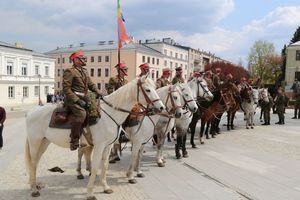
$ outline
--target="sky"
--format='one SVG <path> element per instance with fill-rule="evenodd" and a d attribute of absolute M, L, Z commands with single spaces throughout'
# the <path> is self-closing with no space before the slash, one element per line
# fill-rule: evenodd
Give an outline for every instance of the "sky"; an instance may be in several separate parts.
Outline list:
<path fill-rule="evenodd" d="M 215 55 L 232 62 L 247 65 L 247 59 L 251 46 L 258 40 L 263 40 L 274 44 L 278 54 L 284 45 L 289 43 L 295 31 L 300 24 L 300 0 L 174 0 L 120 0 L 126 28 L 129 35 L 133 36 L 137 40 L 171 37 L 179 44 L 214 53 Z M 1 20 L 0 41 L 11 43 L 20 42 L 27 48 L 40 52 L 46 52 L 54 49 L 58 46 L 66 46 L 83 42 L 93 45 L 102 40 L 117 40 L 116 10 L 117 0 L 0 0 L 0 16 Z"/>

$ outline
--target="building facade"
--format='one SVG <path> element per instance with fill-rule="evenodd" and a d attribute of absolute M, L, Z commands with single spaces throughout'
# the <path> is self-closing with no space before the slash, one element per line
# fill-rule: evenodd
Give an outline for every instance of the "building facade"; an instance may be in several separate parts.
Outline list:
<path fill-rule="evenodd" d="M 298 79 L 296 80 L 300 81 L 300 41 L 290 45 L 286 48 L 286 66 L 285 77 L 285 81 L 288 89 L 289 88 L 292 86 L 292 85 L 295 79 Z"/>
<path fill-rule="evenodd" d="M 118 55 L 117 44 L 113 41 L 101 41 L 96 45 L 87 45 L 82 43 L 78 46 L 74 46 L 70 45 L 69 47 L 59 48 L 55 50 L 45 53 L 55 59 L 55 91 L 61 92 L 62 88 L 62 81 L 63 71 L 67 68 L 73 67 L 69 56 L 74 52 L 80 50 L 80 49 L 84 51 L 87 58 L 87 64 L 86 68 L 92 80 L 103 93 L 106 93 L 106 85 L 108 84 L 110 77 L 117 76 L 117 71 L 115 68 L 118 62 Z M 130 44 L 124 46 L 121 50 L 120 60 L 125 63 L 128 67 L 128 75 L 127 79 L 130 81 L 139 75 L 140 73 L 138 66 L 143 63 L 149 63 L 151 66 L 150 76 L 155 82 L 157 78 L 159 78 L 162 72 L 163 64 L 163 55 L 159 52 L 148 47 L 142 44 Z"/>
<path fill-rule="evenodd" d="M 24 48 L 19 44 L 12 45 L 4 42 L 0 42 L 0 86 L 1 90 L 0 99 L 0 105 L 7 106 L 16 106 L 20 105 L 45 103 L 46 101 L 47 94 L 53 94 L 54 90 L 54 59 L 47 56 L 43 54 L 35 52 L 32 50 Z"/>

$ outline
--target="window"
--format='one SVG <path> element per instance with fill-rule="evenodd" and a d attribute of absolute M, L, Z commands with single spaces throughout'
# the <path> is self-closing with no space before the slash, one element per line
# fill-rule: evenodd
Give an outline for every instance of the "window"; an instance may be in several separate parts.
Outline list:
<path fill-rule="evenodd" d="M 60 82 L 57 82 L 57 88 L 60 88 Z"/>
<path fill-rule="evenodd" d="M 300 59 L 300 50 L 297 50 L 296 53 L 296 60 L 299 61 Z"/>
<path fill-rule="evenodd" d="M 109 62 L 109 56 L 105 56 L 105 62 Z"/>
<path fill-rule="evenodd" d="M 8 89 L 8 98 L 14 98 L 15 89 L 14 86 L 9 86 Z"/>
<path fill-rule="evenodd" d="M 168 50 L 164 49 L 164 54 L 167 55 L 167 51 Z"/>
<path fill-rule="evenodd" d="M 45 66 L 45 76 L 49 76 L 49 66 Z"/>
<path fill-rule="evenodd" d="M 150 63 L 150 57 L 147 57 L 147 63 Z"/>
<path fill-rule="evenodd" d="M 57 75 L 59 78 L 60 74 L 60 69 L 57 69 Z"/>
<path fill-rule="evenodd" d="M 155 58 L 152 58 L 152 64 L 155 64 Z"/>
<path fill-rule="evenodd" d="M 109 77 L 109 69 L 107 67 L 105 70 L 105 77 Z"/>
<path fill-rule="evenodd" d="M 155 74 L 153 69 L 151 75 L 152 79 L 154 79 Z"/>
<path fill-rule="evenodd" d="M 39 86 L 34 86 L 34 96 L 37 97 L 39 93 Z"/>
<path fill-rule="evenodd" d="M 172 68 L 173 67 L 173 63 L 171 61 L 170 63 L 170 67 Z"/>
<path fill-rule="evenodd" d="M 167 61 L 165 59 L 164 64 L 164 66 L 167 67 Z"/>
<path fill-rule="evenodd" d="M 173 52 L 171 50 L 170 52 L 170 56 L 172 57 L 173 56 Z"/>
<path fill-rule="evenodd" d="M 65 63 L 65 58 L 62 58 L 62 63 Z"/>
<path fill-rule="evenodd" d="M 178 66 L 178 63 L 175 63 L 175 68 L 179 67 Z"/>
<path fill-rule="evenodd" d="M 178 53 L 175 53 L 175 58 L 178 58 Z"/>
<path fill-rule="evenodd" d="M 39 75 L 39 66 L 37 65 L 35 65 L 35 75 Z"/>
<path fill-rule="evenodd" d="M 28 87 L 23 87 L 23 97 L 29 97 L 29 94 Z"/>
<path fill-rule="evenodd" d="M 105 84 L 105 88 L 108 88 L 108 85 L 110 84 L 106 83 Z"/>
<path fill-rule="evenodd" d="M 94 68 L 91 68 L 90 71 L 90 76 L 93 77 L 94 75 Z"/>
<path fill-rule="evenodd" d="M 102 62 L 102 57 L 100 56 L 98 56 L 98 62 Z"/>
<path fill-rule="evenodd" d="M 101 77 L 101 68 L 98 68 L 98 74 L 97 72 L 98 77 Z"/>
<path fill-rule="evenodd" d="M 91 62 L 94 62 L 94 56 L 91 56 Z"/>
<path fill-rule="evenodd" d="M 183 54 L 180 54 L 180 59 L 183 59 Z"/>
<path fill-rule="evenodd" d="M 7 75 L 13 75 L 13 63 L 12 62 L 8 62 L 7 65 Z"/>
<path fill-rule="evenodd" d="M 72 63 L 72 61 L 70 57 L 69 59 L 69 63 Z"/>
<path fill-rule="evenodd" d="M 159 76 L 159 71 L 156 71 L 156 78 L 160 77 Z"/>
<path fill-rule="evenodd" d="M 44 89 L 44 94 L 47 95 L 49 94 L 49 86 L 45 86 Z"/>
<path fill-rule="evenodd" d="M 145 63 L 145 56 L 142 56 L 142 62 Z"/>
<path fill-rule="evenodd" d="M 97 86 L 100 91 L 101 89 L 101 83 L 97 83 Z"/>
<path fill-rule="evenodd" d="M 188 60 L 188 56 L 186 54 L 185 56 L 185 60 Z"/>
<path fill-rule="evenodd" d="M 159 59 L 157 57 L 156 64 L 159 65 Z"/>
<path fill-rule="evenodd" d="M 21 72 L 22 77 L 23 76 L 27 76 L 27 63 L 22 63 Z"/>
<path fill-rule="evenodd" d="M 57 58 L 57 62 L 59 65 L 60 61 L 60 58 Z"/>
<path fill-rule="evenodd" d="M 187 65 L 185 65 L 185 70 L 187 70 Z"/>

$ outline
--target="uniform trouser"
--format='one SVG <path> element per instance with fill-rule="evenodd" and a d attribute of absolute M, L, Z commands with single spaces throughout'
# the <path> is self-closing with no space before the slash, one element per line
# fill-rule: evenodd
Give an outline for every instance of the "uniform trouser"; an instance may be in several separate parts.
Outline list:
<path fill-rule="evenodd" d="M 300 118 L 300 102 L 295 102 L 294 109 L 294 117 L 297 118 L 297 112 L 298 114 L 298 118 Z"/>
<path fill-rule="evenodd" d="M 2 134 L 3 130 L 3 123 L 2 126 L 0 128 L 0 148 L 4 147 L 3 146 L 3 138 Z"/>
<path fill-rule="evenodd" d="M 72 112 L 74 116 L 74 119 L 72 119 L 71 124 L 71 143 L 77 142 L 79 140 L 81 132 L 82 132 L 82 126 L 85 120 L 86 116 L 86 110 L 78 105 L 76 104 L 72 104 L 74 105 L 68 105 L 68 107 Z"/>
<path fill-rule="evenodd" d="M 263 109 L 264 118 L 264 122 L 266 123 L 270 123 L 270 109 Z"/>
<path fill-rule="evenodd" d="M 278 106 L 277 109 L 277 111 L 279 119 L 279 123 L 284 123 L 284 117 L 285 119 L 284 114 L 285 107 L 283 106 Z"/>

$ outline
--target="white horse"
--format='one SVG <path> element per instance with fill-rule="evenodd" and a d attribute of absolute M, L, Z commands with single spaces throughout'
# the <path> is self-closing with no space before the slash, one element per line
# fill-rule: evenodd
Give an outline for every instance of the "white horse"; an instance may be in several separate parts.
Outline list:
<path fill-rule="evenodd" d="M 96 175 L 101 165 L 101 184 L 103 185 L 105 193 L 111 193 L 113 192 L 106 182 L 106 170 L 108 166 L 108 157 L 112 144 L 118 136 L 120 132 L 120 126 L 128 115 L 128 113 L 120 110 L 130 110 L 135 103 L 139 102 L 143 104 L 152 104 L 158 111 L 162 111 L 165 107 L 155 91 L 155 85 L 153 81 L 144 77 L 133 80 L 109 95 L 102 98 L 107 103 L 101 102 L 101 119 L 94 125 L 90 127 L 94 146 L 92 158 L 92 167 L 87 189 L 87 200 L 96 200 L 93 192 Z M 53 110 L 57 107 L 54 105 L 45 106 L 39 107 L 28 114 L 26 119 L 27 129 L 27 136 L 25 153 L 27 170 L 29 174 L 29 183 L 31 187 L 33 197 L 40 196 L 39 190 L 40 188 L 36 181 L 36 172 L 39 161 L 42 155 L 46 150 L 49 144 L 53 143 L 61 147 L 69 148 L 70 142 L 70 130 L 51 128 L 48 127 Z"/>
<path fill-rule="evenodd" d="M 251 129 L 255 128 L 252 126 L 254 125 L 253 120 L 256 108 L 257 108 L 259 98 L 258 94 L 258 90 L 251 87 L 247 88 L 242 89 L 241 94 L 242 101 L 241 106 L 245 113 L 246 123 L 246 129 L 250 129 L 249 128 L 250 125 Z"/>
<path fill-rule="evenodd" d="M 130 165 L 127 174 L 129 183 L 133 184 L 137 182 L 133 175 L 133 170 L 137 170 L 137 177 L 144 177 L 140 164 L 143 153 L 144 146 L 152 137 L 154 132 L 155 126 L 159 120 L 161 116 L 159 115 L 152 115 L 154 116 L 149 116 L 145 118 L 141 124 L 133 127 L 126 127 L 126 131 L 132 143 L 132 152 Z M 172 94 L 168 92 L 169 88 L 174 86 L 166 86 L 158 89 L 157 92 L 158 94 L 165 104 L 168 110 L 180 109 L 181 117 L 183 114 L 182 110 L 182 106 L 186 106 L 194 112 L 197 110 L 197 106 L 195 102 L 191 91 L 187 84 L 181 84 L 176 86 L 178 92 Z M 170 100 L 167 102 L 162 99 L 168 99 L 168 96 L 172 96 L 174 101 L 173 105 Z M 175 118 L 178 119 L 180 118 Z"/>

